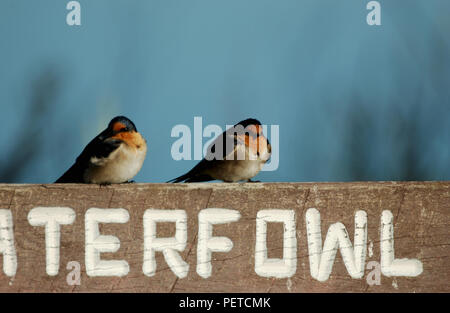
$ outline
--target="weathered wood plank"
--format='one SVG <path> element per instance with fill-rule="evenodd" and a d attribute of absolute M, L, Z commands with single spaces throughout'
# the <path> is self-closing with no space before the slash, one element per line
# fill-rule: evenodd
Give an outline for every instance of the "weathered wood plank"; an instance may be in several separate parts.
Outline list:
<path fill-rule="evenodd" d="M 0 292 L 7 292 L 210 292 L 450 292 L 450 254 L 450 182 L 364 182 L 360 183 L 270 183 L 224 184 L 130 184 L 106 186 L 88 185 L 0 185 L 0 209 L 11 210 L 13 221 L 14 244 L 17 255 L 17 269 L 14 276 L 9 277 L 0 269 Z M 394 227 L 395 258 L 416 258 L 423 264 L 423 271 L 418 277 L 389 277 L 381 275 L 381 285 L 369 285 L 366 279 L 371 270 L 366 269 L 363 278 L 357 279 L 351 278 L 338 250 L 329 280 L 321 282 L 311 277 L 305 216 L 308 208 L 316 208 L 320 213 L 322 241 L 324 241 L 331 223 L 341 222 L 345 225 L 351 242 L 354 242 L 355 212 L 361 209 L 367 213 L 367 256 L 365 262 L 380 261 L 380 221 L 383 210 L 392 211 Z M 268 278 L 259 276 L 255 271 L 256 215 L 262 209 L 294 210 L 297 245 L 297 261 L 295 274 L 288 278 Z M 187 245 L 180 255 L 189 265 L 188 277 L 178 278 L 168 266 L 162 253 L 156 252 L 156 275 L 149 277 L 143 274 L 144 238 L 143 215 L 148 208 L 159 209 L 181 209 L 187 212 Z M 102 260 L 127 260 L 130 270 L 124 277 L 91 277 L 86 274 L 85 251 L 85 214 L 88 208 L 125 208 L 129 213 L 129 222 L 121 224 L 100 224 L 100 234 L 118 236 L 121 248 L 115 253 L 101 253 Z M 212 275 L 206 279 L 197 274 L 198 214 L 203 208 L 224 208 L 238 210 L 241 215 L 239 221 L 213 226 L 213 235 L 229 237 L 234 245 L 230 252 L 212 252 Z M 77 213 L 73 225 L 61 225 L 59 274 L 50 277 L 46 272 L 46 248 L 44 227 L 31 226 L 27 218 L 30 210 L 36 207 L 70 207 Z M 267 234 L 268 258 L 283 258 L 283 228 L 277 223 L 268 223 Z M 71 271 L 65 267 L 71 260 L 81 263 L 80 285 L 69 285 L 65 279 Z M 157 223 L 157 237 L 170 237 L 175 235 L 175 223 Z M 5 261 L 0 254 L 0 266 Z"/>

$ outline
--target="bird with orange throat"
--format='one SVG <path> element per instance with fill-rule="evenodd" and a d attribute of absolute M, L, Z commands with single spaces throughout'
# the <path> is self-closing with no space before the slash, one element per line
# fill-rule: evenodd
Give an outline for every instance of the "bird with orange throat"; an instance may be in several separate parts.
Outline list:
<path fill-rule="evenodd" d="M 142 136 L 137 130 L 134 123 L 124 116 L 117 116 L 111 120 L 107 128 L 97 136 L 89 143 L 78 157 L 75 162 L 55 183 L 77 183 L 110 184 L 129 182 L 140 170 L 143 164 L 147 150 L 146 140 Z"/>
<path fill-rule="evenodd" d="M 258 120 L 251 118 L 240 122 L 224 132 L 208 147 L 206 156 L 193 168 L 185 174 L 169 181 L 174 183 L 185 182 L 201 182 L 215 180 L 220 180 L 227 182 L 252 181 L 251 179 L 258 174 L 271 155 L 271 146 L 267 138 L 264 136 L 261 124 Z"/>

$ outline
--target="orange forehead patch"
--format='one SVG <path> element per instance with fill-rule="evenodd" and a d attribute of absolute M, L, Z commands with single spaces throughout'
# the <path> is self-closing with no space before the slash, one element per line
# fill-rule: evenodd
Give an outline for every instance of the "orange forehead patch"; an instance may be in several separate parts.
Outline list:
<path fill-rule="evenodd" d="M 126 124 L 125 126 L 124 124 L 120 122 L 116 122 L 113 126 L 113 131 L 119 131 L 124 128 L 126 128 Z"/>

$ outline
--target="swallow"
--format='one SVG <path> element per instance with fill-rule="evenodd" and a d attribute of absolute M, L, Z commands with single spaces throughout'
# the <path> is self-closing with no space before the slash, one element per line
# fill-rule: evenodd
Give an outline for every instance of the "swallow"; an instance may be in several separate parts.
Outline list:
<path fill-rule="evenodd" d="M 251 179 L 258 174 L 271 155 L 271 146 L 268 140 L 263 134 L 263 130 L 260 122 L 256 119 L 250 118 L 240 122 L 224 132 L 208 147 L 206 156 L 193 168 L 185 174 L 169 181 L 174 183 L 185 182 L 202 182 L 214 180 L 221 180 L 225 182 L 252 181 Z"/>
<path fill-rule="evenodd" d="M 81 183 L 104 184 L 123 183 L 127 182 L 131 179 L 138 173 L 142 166 L 147 152 L 147 146 L 146 141 L 137 130 L 134 123 L 124 116 L 117 116 L 111 120 L 107 128 L 92 140 L 89 143 L 78 157 L 75 162 L 55 183 Z"/>

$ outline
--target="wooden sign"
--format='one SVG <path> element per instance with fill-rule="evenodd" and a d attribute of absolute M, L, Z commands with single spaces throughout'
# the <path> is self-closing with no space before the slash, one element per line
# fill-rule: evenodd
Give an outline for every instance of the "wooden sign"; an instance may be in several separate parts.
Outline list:
<path fill-rule="evenodd" d="M 300 292 L 449 292 L 450 257 L 450 182 L 373 182 L 369 183 L 272 183 L 220 184 L 130 184 L 103 186 L 62 184 L 44 185 L 0 185 L 0 292 Z"/>

